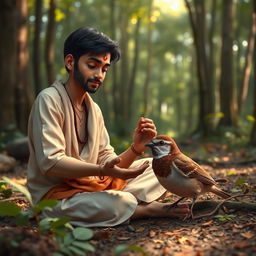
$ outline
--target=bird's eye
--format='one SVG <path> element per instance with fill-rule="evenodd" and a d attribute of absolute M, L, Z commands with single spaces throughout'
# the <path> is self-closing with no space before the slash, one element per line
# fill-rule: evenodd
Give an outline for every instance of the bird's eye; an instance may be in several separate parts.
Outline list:
<path fill-rule="evenodd" d="M 162 139 L 159 143 L 160 145 L 164 145 L 165 143 Z"/>

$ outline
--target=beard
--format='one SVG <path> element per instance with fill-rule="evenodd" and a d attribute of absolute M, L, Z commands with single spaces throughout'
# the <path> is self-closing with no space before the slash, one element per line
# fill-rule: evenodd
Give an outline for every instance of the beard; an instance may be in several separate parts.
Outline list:
<path fill-rule="evenodd" d="M 100 88 L 101 84 L 100 80 L 99 80 L 96 78 L 92 79 L 84 77 L 80 71 L 77 64 L 76 66 L 75 64 L 74 73 L 74 78 L 86 92 L 94 94 L 92 93 L 94 93 Z M 89 86 L 89 82 L 99 83 L 98 87 L 94 88 Z"/>

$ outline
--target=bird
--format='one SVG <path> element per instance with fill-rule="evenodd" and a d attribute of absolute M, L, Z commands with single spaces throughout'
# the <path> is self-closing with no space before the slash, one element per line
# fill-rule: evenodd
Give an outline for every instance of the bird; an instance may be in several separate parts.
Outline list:
<path fill-rule="evenodd" d="M 196 162 L 189 157 L 182 153 L 174 139 L 166 135 L 158 135 L 145 145 L 151 149 L 153 157 L 152 168 L 160 184 L 168 191 L 180 197 L 176 202 L 168 207 L 173 207 L 186 198 L 192 198 L 193 200 L 190 209 L 190 216 L 188 217 L 194 218 L 193 211 L 193 207 L 196 201 L 199 196 L 208 192 L 211 192 L 225 199 L 230 197 L 229 194 L 217 186 L 217 182 L 223 182 L 224 179 L 214 180 L 210 174 Z"/>

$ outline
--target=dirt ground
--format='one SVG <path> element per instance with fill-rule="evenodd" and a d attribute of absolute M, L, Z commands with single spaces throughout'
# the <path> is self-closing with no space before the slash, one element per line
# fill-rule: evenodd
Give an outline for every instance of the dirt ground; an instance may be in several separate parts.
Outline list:
<path fill-rule="evenodd" d="M 107 256 L 115 255 L 115 247 L 121 244 L 140 246 L 145 252 L 149 256 L 169 255 L 174 256 L 213 256 L 226 255 L 233 256 L 256 255 L 256 212 L 243 208 L 237 211 L 231 210 L 221 210 L 217 213 L 227 218 L 221 221 L 221 217 L 211 216 L 193 220 L 179 220 L 163 218 L 153 219 L 144 219 L 133 221 L 131 223 L 112 228 L 93 228 L 94 236 L 89 242 L 95 247 L 95 253 L 86 255 Z M 49 236 L 39 235 L 32 220 L 29 227 L 22 228 L 18 228 L 7 218 L 0 217 L 0 255 L 45 256 L 50 255 L 57 250 L 57 246 L 53 239 Z M 256 171 L 256 162 L 252 161 L 249 164 L 237 162 L 233 164 L 226 164 L 204 165 L 214 178 L 227 178 L 229 182 L 221 185 L 224 190 L 235 192 L 240 188 L 234 184 L 241 178 L 245 180 L 252 196 L 240 198 L 241 201 L 255 203 Z M 4 174 L 10 177 L 21 183 L 25 183 L 26 173 L 26 167 L 24 165 L 18 167 L 15 172 Z M 207 194 L 199 200 L 219 200 L 217 197 L 211 194 Z M 121 255 L 142 255 L 141 253 L 132 251 L 126 251 Z M 16 200 L 16 203 L 25 207 L 27 205 L 26 201 L 21 198 Z M 166 201 L 175 201 L 178 197 L 169 195 Z M 18 246 L 10 246 L 14 239 L 18 242 Z"/>

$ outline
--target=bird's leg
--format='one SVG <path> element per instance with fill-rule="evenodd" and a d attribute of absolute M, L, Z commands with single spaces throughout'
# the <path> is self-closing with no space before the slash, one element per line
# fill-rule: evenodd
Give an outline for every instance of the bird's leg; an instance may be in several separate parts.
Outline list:
<path fill-rule="evenodd" d="M 180 201 L 181 202 L 184 198 L 185 200 L 185 197 L 182 197 L 180 198 L 175 202 L 169 205 L 165 205 L 164 208 L 167 208 L 165 209 L 170 210 L 172 208 L 176 207 Z"/>
<path fill-rule="evenodd" d="M 193 199 L 190 209 L 190 214 L 189 214 L 182 220 L 185 220 L 189 218 L 194 219 L 193 208 L 195 203 L 197 199 L 197 195 L 196 194 L 193 198 Z"/>

